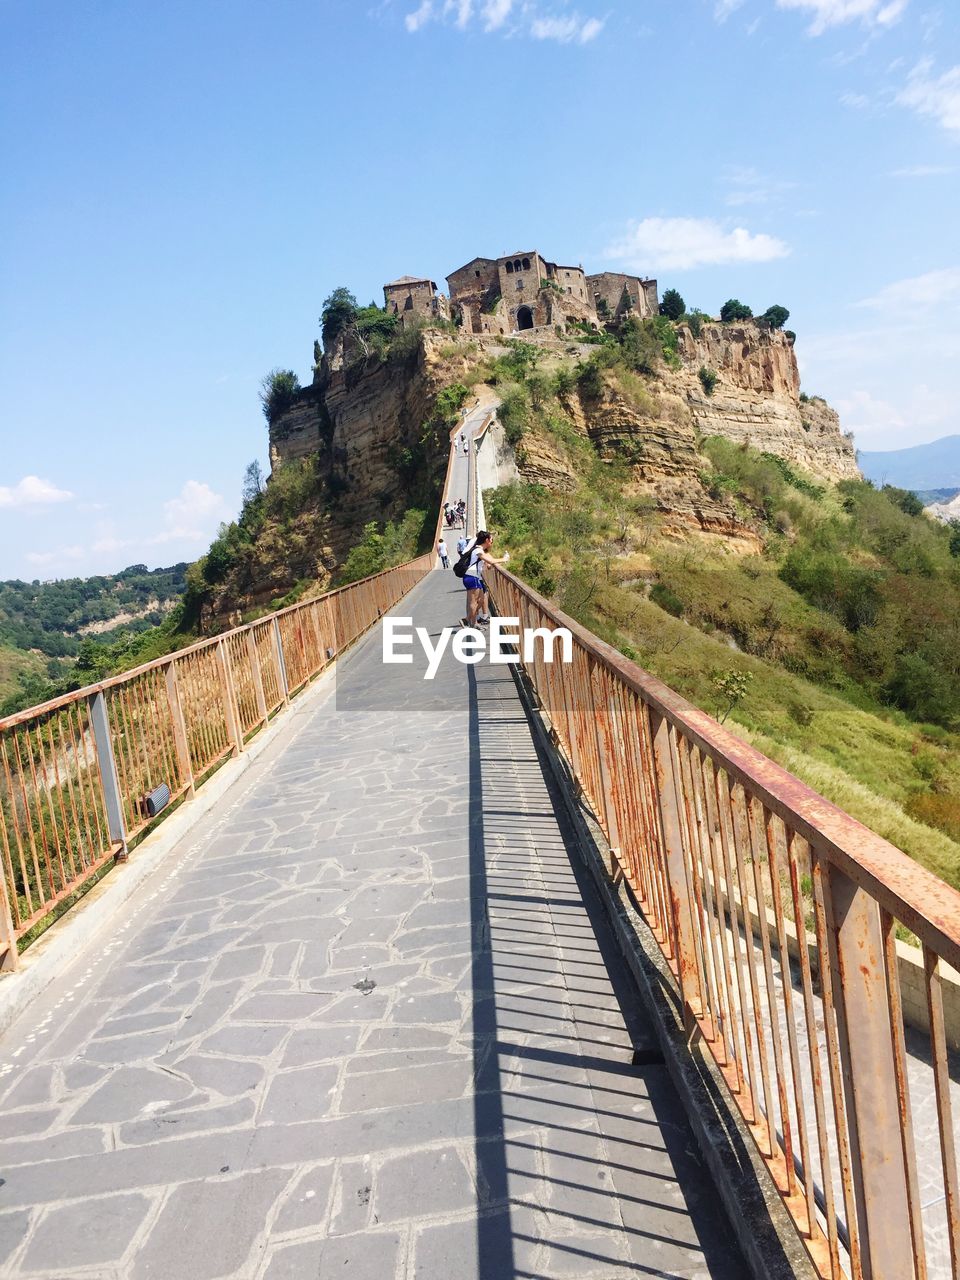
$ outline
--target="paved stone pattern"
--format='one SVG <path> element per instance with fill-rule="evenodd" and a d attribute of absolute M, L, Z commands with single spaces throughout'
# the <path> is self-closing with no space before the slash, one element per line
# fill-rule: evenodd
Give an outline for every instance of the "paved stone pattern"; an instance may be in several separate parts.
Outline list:
<path fill-rule="evenodd" d="M 109 943 L 78 962 L 0 1045 L 0 1275 L 187 1280 L 227 1277 L 273 1280 L 349 1275 L 350 1280 L 508 1280 L 512 1277 L 737 1277 L 746 1275 L 662 1066 L 632 1067 L 632 1049 L 649 1035 L 582 871 L 576 868 L 508 669 L 446 662 L 431 686 L 414 667 L 384 669 L 375 633 L 345 661 L 336 685 L 290 713 L 286 731 L 171 857 L 169 871 L 122 914 Z M 452 573 L 435 572 L 400 606 L 434 634 L 459 615 L 462 591 Z"/>

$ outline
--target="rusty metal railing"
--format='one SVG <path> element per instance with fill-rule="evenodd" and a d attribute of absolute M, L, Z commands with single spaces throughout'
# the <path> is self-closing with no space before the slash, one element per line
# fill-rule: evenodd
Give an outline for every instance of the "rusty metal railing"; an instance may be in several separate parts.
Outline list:
<path fill-rule="evenodd" d="M 702 1037 L 821 1277 L 878 1280 L 922 1280 L 958 1275 L 960 1245 L 951 1071 L 941 996 L 945 965 L 960 969 L 960 894 L 729 732 L 503 570 L 488 570 L 488 582 L 500 614 L 518 617 L 523 627 L 566 625 L 574 636 L 573 665 L 544 663 L 540 651 L 526 669 L 556 741 L 610 845 L 613 872 L 625 877 L 673 975 L 688 1032 Z M 922 949 L 930 1031 L 904 1030 L 895 938 L 898 923 L 915 933 Z"/>
<path fill-rule="evenodd" d="M 435 552 L 284 610 L 0 721 L 0 969 L 16 968 L 19 942 L 29 931 L 37 932 L 112 859 L 126 855 L 127 846 L 153 821 L 145 809 L 145 796 L 160 784 L 168 785 L 172 801 L 190 798 L 221 762 L 244 751 L 247 741 L 339 653 L 380 618 L 435 565 Z"/>

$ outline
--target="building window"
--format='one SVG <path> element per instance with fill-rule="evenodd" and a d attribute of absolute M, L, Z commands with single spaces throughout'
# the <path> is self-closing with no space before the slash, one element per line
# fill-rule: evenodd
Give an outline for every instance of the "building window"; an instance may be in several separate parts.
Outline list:
<path fill-rule="evenodd" d="M 513 265 L 514 271 L 519 272 L 521 269 L 521 262 L 518 258 L 518 260 L 514 260 Z"/>
<path fill-rule="evenodd" d="M 479 269 L 478 268 L 475 272 L 475 277 L 478 278 L 480 277 L 481 273 Z"/>
<path fill-rule="evenodd" d="M 507 273 L 513 273 L 514 268 L 512 262 L 507 262 L 506 269 Z"/>
<path fill-rule="evenodd" d="M 530 270 L 530 262 L 529 258 L 524 257 L 522 260 L 522 266 L 523 270 Z"/>
<path fill-rule="evenodd" d="M 516 285 L 518 291 L 522 291 L 524 286 L 522 278 L 517 281 L 517 287 Z"/>

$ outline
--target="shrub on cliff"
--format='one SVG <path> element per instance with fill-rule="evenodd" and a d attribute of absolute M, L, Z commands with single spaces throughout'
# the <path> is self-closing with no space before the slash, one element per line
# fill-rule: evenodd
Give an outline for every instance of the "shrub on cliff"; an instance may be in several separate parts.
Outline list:
<path fill-rule="evenodd" d="M 735 298 L 725 302 L 721 308 L 720 319 L 724 322 L 749 320 L 753 317 L 752 308 Z"/>
<path fill-rule="evenodd" d="M 358 310 L 357 298 L 345 287 L 339 287 L 334 289 L 324 302 L 320 319 L 323 342 L 328 345 L 355 320 Z"/>
<path fill-rule="evenodd" d="M 263 377 L 259 395 L 264 415 L 270 424 L 280 415 L 290 407 L 301 389 L 299 379 L 293 371 L 275 368 Z"/>
<path fill-rule="evenodd" d="M 707 396 L 712 395 L 719 377 L 716 372 L 702 365 L 698 372 L 698 376 L 704 391 Z"/>
<path fill-rule="evenodd" d="M 676 322 L 685 314 L 685 301 L 677 289 L 667 289 L 663 295 L 660 305 L 660 315 Z"/>
<path fill-rule="evenodd" d="M 759 318 L 760 323 L 765 326 L 775 330 L 782 329 L 790 315 L 789 310 L 781 305 L 776 304 L 769 307 Z"/>

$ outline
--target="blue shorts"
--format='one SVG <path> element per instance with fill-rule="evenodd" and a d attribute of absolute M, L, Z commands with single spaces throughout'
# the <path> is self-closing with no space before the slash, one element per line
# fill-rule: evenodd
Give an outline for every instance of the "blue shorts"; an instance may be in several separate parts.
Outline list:
<path fill-rule="evenodd" d="M 463 577 L 464 587 L 468 590 L 485 590 L 484 584 L 482 579 L 468 574 Z"/>

